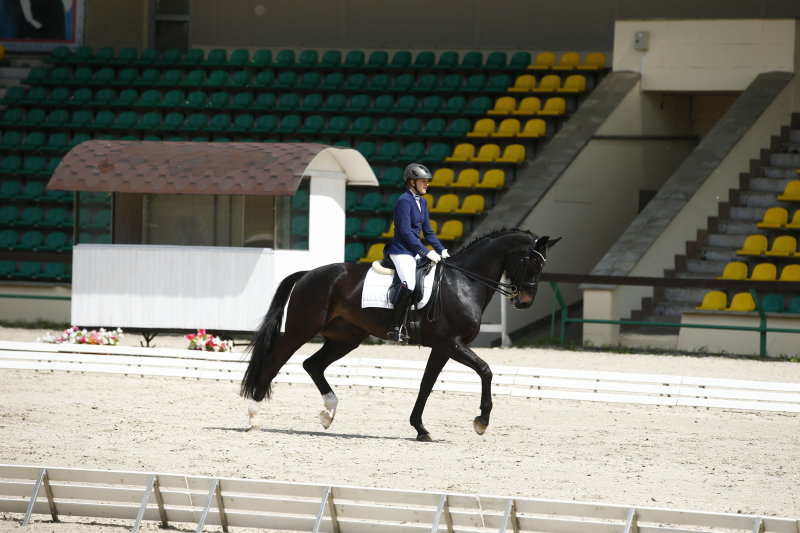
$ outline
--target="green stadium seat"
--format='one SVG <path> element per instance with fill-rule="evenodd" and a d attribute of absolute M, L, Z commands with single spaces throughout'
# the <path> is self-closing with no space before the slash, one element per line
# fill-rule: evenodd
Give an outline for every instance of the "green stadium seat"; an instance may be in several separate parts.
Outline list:
<path fill-rule="evenodd" d="M 141 51 L 138 57 L 134 62 L 137 65 L 151 65 L 155 64 L 158 59 L 160 54 L 158 50 L 154 48 L 146 48 Z"/>
<path fill-rule="evenodd" d="M 312 135 L 319 134 L 325 126 L 325 119 L 322 115 L 314 114 L 306 117 L 301 127 L 297 131 L 302 134 Z"/>
<path fill-rule="evenodd" d="M 439 113 L 443 106 L 442 96 L 438 95 L 432 94 L 434 95 L 426 95 L 421 101 L 417 109 L 417 113 L 429 114 L 430 113 Z"/>
<path fill-rule="evenodd" d="M 360 116 L 355 119 L 350 127 L 345 130 L 348 135 L 366 135 L 370 134 L 373 130 L 374 125 L 374 121 L 372 117 L 366 116 Z"/>
<path fill-rule="evenodd" d="M 143 91 L 136 102 L 134 104 L 135 107 L 155 107 L 160 103 L 161 99 L 161 91 L 157 89 L 148 89 Z"/>
<path fill-rule="evenodd" d="M 322 56 L 318 66 L 322 68 L 335 68 L 340 66 L 342 60 L 342 56 L 341 51 L 337 50 L 327 50 Z"/>
<path fill-rule="evenodd" d="M 183 113 L 173 111 L 169 113 L 165 116 L 161 125 L 156 129 L 159 131 L 174 131 L 179 130 L 182 126 L 184 121 L 184 117 Z"/>
<path fill-rule="evenodd" d="M 55 129 L 64 127 L 69 118 L 69 112 L 65 109 L 55 109 L 47 116 L 46 121 L 42 124 L 40 124 L 40 127 L 51 128 Z"/>
<path fill-rule="evenodd" d="M 26 93 L 26 89 L 22 86 L 16 85 L 7 88 L 5 94 L 0 102 L 4 105 L 10 106 L 20 104 Z"/>
<path fill-rule="evenodd" d="M 44 103 L 49 106 L 59 106 L 68 105 L 71 97 L 71 92 L 69 88 L 65 87 L 54 87 L 48 94 L 46 98 Z"/>
<path fill-rule="evenodd" d="M 346 106 L 344 110 L 350 113 L 362 113 L 367 111 L 372 106 L 372 98 L 366 94 L 360 93 L 352 96 Z M 389 95 L 385 96 L 389 98 Z"/>
<path fill-rule="evenodd" d="M 396 135 L 407 136 L 418 136 L 422 130 L 423 124 L 420 118 L 414 117 L 409 117 L 402 120 L 396 130 Z"/>
<path fill-rule="evenodd" d="M 322 133 L 328 135 L 337 135 L 345 133 L 350 126 L 350 121 L 347 116 L 340 115 L 336 115 L 331 117 L 324 129 L 323 127 Z"/>
<path fill-rule="evenodd" d="M 378 191 L 368 191 L 363 194 L 359 202 L 353 207 L 353 211 L 360 212 L 377 212 L 383 203 L 383 194 Z"/>
<path fill-rule="evenodd" d="M 89 91 L 88 95 L 91 99 L 88 103 L 93 106 L 108 106 L 113 104 L 117 98 L 117 90 L 110 88 L 100 88 L 92 96 L 91 89 L 85 88 L 80 88 L 74 92 L 76 96 L 84 90 Z"/>
<path fill-rule="evenodd" d="M 15 125 L 24 119 L 25 114 L 22 108 L 10 108 L 5 110 L 0 121 L 0 126 L 6 127 Z"/>
<path fill-rule="evenodd" d="M 415 57 L 412 66 L 418 69 L 429 69 L 434 67 L 436 58 L 434 52 L 430 51 L 419 51 Z"/>
<path fill-rule="evenodd" d="M 22 225 L 31 226 L 38 226 L 43 218 L 44 212 L 42 208 L 37 206 L 31 206 L 24 209 L 21 214 L 20 218 L 18 219 L 18 223 Z"/>
<path fill-rule="evenodd" d="M 481 68 L 483 65 L 483 54 L 478 51 L 470 51 L 465 53 L 460 62 L 457 66 L 457 68 L 462 69 L 468 69 L 472 70 Z"/>
<path fill-rule="evenodd" d="M 319 111 L 323 103 L 323 95 L 319 93 L 309 93 L 303 96 L 302 100 L 296 109 L 302 112 L 315 112 Z"/>
<path fill-rule="evenodd" d="M 363 141 L 356 144 L 354 148 L 358 151 L 363 155 L 365 159 L 369 160 L 375 156 L 376 150 L 376 144 L 371 141 Z"/>
<path fill-rule="evenodd" d="M 203 82 L 203 86 L 213 88 L 223 87 L 228 85 L 228 72 L 225 70 L 213 70 L 208 74 L 207 78 Z"/>
<path fill-rule="evenodd" d="M 388 116 L 380 118 L 372 132 L 373 134 L 378 135 L 389 136 L 395 134 L 398 127 L 398 120 L 394 117 Z"/>
<path fill-rule="evenodd" d="M 351 236 L 356 234 L 361 228 L 361 221 L 359 217 L 352 216 L 348 216 L 345 220 L 345 235 Z"/>
<path fill-rule="evenodd" d="M 18 149 L 23 139 L 23 134 L 19 131 L 13 130 L 9 130 L 5 132 L 0 140 L 0 150 L 12 151 Z"/>
<path fill-rule="evenodd" d="M 238 70 L 233 73 L 228 80 L 227 87 L 235 89 L 236 88 L 241 88 L 245 87 L 249 85 L 252 79 L 252 75 L 249 71 L 245 70 Z"/>
<path fill-rule="evenodd" d="M 271 66 L 272 62 L 272 54 L 271 50 L 267 49 L 259 49 L 254 52 L 251 63 L 255 67 L 267 67 Z"/>
<path fill-rule="evenodd" d="M 153 82 L 146 83 L 146 85 L 155 85 L 167 88 L 172 88 L 183 85 L 184 79 L 184 71 L 179 69 L 170 69 L 163 72 L 163 75 L 159 74 L 160 77 Z"/>
<path fill-rule="evenodd" d="M 197 112 L 191 114 L 187 117 L 185 122 L 180 129 L 185 132 L 199 132 L 207 127 L 209 118 L 205 112 Z"/>
<path fill-rule="evenodd" d="M 427 73 L 429 74 L 424 74 L 418 77 L 414 87 L 416 91 L 421 92 L 428 93 L 432 92 L 436 90 L 439 84 L 439 77 L 435 74 Z"/>
<path fill-rule="evenodd" d="M 69 280 L 68 265 L 65 263 L 48 262 L 43 264 L 42 269 L 39 274 L 40 279 L 53 280 Z"/>
<path fill-rule="evenodd" d="M 387 168 L 378 180 L 381 186 L 394 187 L 400 187 L 403 183 L 403 176 L 404 172 L 403 167 L 393 166 Z"/>
<path fill-rule="evenodd" d="M 43 86 L 34 86 L 29 89 L 21 100 L 20 103 L 26 106 L 32 106 L 44 104 L 48 96 L 48 89 Z"/>
<path fill-rule="evenodd" d="M 70 139 L 68 134 L 64 132 L 57 132 L 49 135 L 46 143 L 43 147 L 43 151 L 54 152 L 66 152 L 70 145 Z"/>
<path fill-rule="evenodd" d="M 401 153 L 395 157 L 396 160 L 409 162 L 422 160 L 426 151 L 426 147 L 424 143 L 420 142 L 413 142 L 404 146 Z"/>
<path fill-rule="evenodd" d="M 33 176 L 40 174 L 43 170 L 47 168 L 47 163 L 44 157 L 36 155 L 37 156 L 29 156 L 25 158 L 22 167 L 17 174 Z M 24 190 L 18 195 L 17 199 L 38 199 L 44 191 L 44 184 L 40 182 L 31 182 L 26 185 Z"/>
<path fill-rule="evenodd" d="M 134 128 L 139 118 L 137 112 L 129 110 L 127 111 L 121 111 L 116 117 L 113 124 L 111 125 L 111 129 L 118 130 L 128 130 Z"/>
<path fill-rule="evenodd" d="M 477 96 L 472 98 L 467 106 L 463 111 L 463 112 L 467 114 L 480 115 L 485 115 L 487 111 L 491 108 L 493 102 L 491 98 L 487 96 Z"/>
<path fill-rule="evenodd" d="M 423 136 L 429 137 L 434 136 L 440 136 L 444 135 L 445 130 L 447 126 L 447 121 L 443 118 L 439 117 L 435 117 L 426 121 L 423 126 L 419 134 Z"/>
<path fill-rule="evenodd" d="M 486 58 L 486 60 L 481 67 L 487 69 L 501 69 L 506 67 L 508 59 L 506 53 L 501 51 L 493 51 L 495 52 L 490 52 Z"/>
<path fill-rule="evenodd" d="M 62 252 L 71 248 L 68 235 L 64 232 L 60 231 L 55 231 L 48 234 L 47 235 L 39 247 L 41 250 L 55 252 Z"/>
<path fill-rule="evenodd" d="M 322 75 L 317 71 L 304 72 L 297 83 L 298 88 L 306 90 L 310 90 L 317 89 L 320 85 L 322 81 Z"/>
<path fill-rule="evenodd" d="M 141 116 L 135 126 L 136 130 L 149 131 L 156 131 L 161 124 L 162 120 L 162 115 L 160 111 L 148 111 Z"/>
<path fill-rule="evenodd" d="M 258 117 L 255 124 L 250 131 L 253 133 L 265 133 L 272 132 L 278 123 L 278 119 L 276 115 L 272 114 L 265 114 Z"/>
<path fill-rule="evenodd" d="M 167 91 L 164 95 L 163 99 L 160 103 L 160 107 L 166 108 L 173 109 L 181 105 L 185 102 L 186 97 L 184 91 L 180 89 L 172 89 Z"/>
<path fill-rule="evenodd" d="M 403 73 L 398 75 L 393 78 L 391 86 L 389 88 L 391 91 L 407 93 L 413 89 L 416 82 L 416 76 L 411 73 Z"/>
<path fill-rule="evenodd" d="M 376 239 L 380 237 L 382 233 L 388 230 L 388 223 L 385 217 L 373 217 L 366 220 L 360 230 L 356 234 L 356 236 L 361 238 Z"/>
<path fill-rule="evenodd" d="M 291 202 L 291 209 L 296 210 L 304 210 L 309 208 L 309 191 L 306 189 L 298 189 L 292 197 Z"/>
<path fill-rule="evenodd" d="M 451 51 L 446 51 L 441 53 L 434 67 L 434 68 L 448 70 L 457 68 L 459 63 L 459 57 L 457 52 Z"/>
<path fill-rule="evenodd" d="M 280 73 L 272 85 L 273 87 L 281 89 L 290 89 L 294 88 L 297 83 L 298 74 L 294 71 L 289 70 L 285 70 L 280 72 Z"/>
<path fill-rule="evenodd" d="M 260 93 L 256 98 L 251 108 L 252 110 L 256 111 L 260 111 L 269 110 L 273 109 L 276 103 L 277 98 L 274 93 Z"/>
<path fill-rule="evenodd" d="M 22 82 L 28 85 L 33 85 L 45 83 L 47 82 L 49 71 L 47 67 L 39 66 L 35 66 L 30 69 L 27 77 Z"/>
<path fill-rule="evenodd" d="M 29 230 L 22 234 L 15 246 L 15 249 L 26 250 L 37 250 L 42 243 L 43 239 L 42 231 L 37 230 Z"/>
<path fill-rule="evenodd" d="M 450 122 L 443 133 L 443 135 L 450 137 L 464 137 L 472 128 L 472 121 L 466 118 L 461 117 Z"/>
<path fill-rule="evenodd" d="M 22 166 L 22 159 L 19 155 L 13 154 L 4 156 L 0 162 L 0 176 L 10 176 L 16 174 Z M 2 195 L 4 199 L 9 198 L 4 194 Z M 9 182 L 4 181 L 3 185 Z"/>
<path fill-rule="evenodd" d="M 279 111 L 291 111 L 296 109 L 300 104 L 300 94 L 291 92 L 289 93 L 285 93 L 281 95 L 273 107 L 274 110 Z"/>
<path fill-rule="evenodd" d="M 114 82 L 117 78 L 117 73 L 114 68 L 108 67 L 102 67 L 94 72 L 92 77 L 88 81 L 94 85 L 105 86 Z M 85 80 L 81 80 L 81 83 L 86 83 Z"/>
<path fill-rule="evenodd" d="M 10 229 L 0 230 L 0 249 L 9 250 L 14 248 L 18 239 L 18 235 L 17 231 Z"/>
<path fill-rule="evenodd" d="M 272 66 L 283 68 L 295 66 L 296 52 L 292 49 L 283 49 L 278 51 L 273 60 Z"/>
<path fill-rule="evenodd" d="M 360 91 L 365 89 L 368 81 L 368 76 L 364 73 L 360 72 L 356 72 L 348 76 L 342 86 L 343 89 L 351 91 Z"/>
<path fill-rule="evenodd" d="M 291 235 L 296 236 L 308 236 L 309 228 L 309 218 L 307 214 L 293 216 L 290 222 L 290 229 Z"/>
<path fill-rule="evenodd" d="M 13 277 L 30 280 L 37 279 L 41 265 L 37 262 L 31 261 L 23 261 L 18 264 L 15 272 Z"/>
<path fill-rule="evenodd" d="M 350 242 L 345 245 L 345 262 L 357 262 L 360 258 L 364 256 L 365 252 L 365 244 L 358 242 Z"/>
<path fill-rule="evenodd" d="M 406 69 L 412 66 L 412 55 L 410 51 L 405 50 L 401 50 L 395 52 L 392 57 L 391 61 L 385 67 L 396 69 Z"/>
<path fill-rule="evenodd" d="M 90 63 L 94 55 L 92 48 L 88 46 L 78 46 L 73 52 L 71 57 L 68 62 L 76 64 L 86 64 Z"/>
<path fill-rule="evenodd" d="M 91 67 L 82 66 L 75 69 L 70 77 L 66 79 L 62 79 L 58 80 L 54 78 L 53 74 L 51 73 L 50 83 L 61 85 L 85 85 L 93 83 L 94 72 Z M 58 69 L 54 69 L 54 71 Z"/>
<path fill-rule="evenodd" d="M 72 50 L 68 47 L 64 45 L 56 45 L 51 51 L 49 56 L 45 60 L 45 62 L 58 64 L 59 63 L 67 63 L 71 61 L 72 55 Z"/>
<path fill-rule="evenodd" d="M 191 68 L 201 67 L 205 62 L 205 52 L 201 49 L 196 48 L 192 48 L 184 54 L 179 62 L 180 66 Z"/>
<path fill-rule="evenodd" d="M 72 225 L 72 220 L 67 209 L 63 207 L 49 208 L 42 219 L 42 225 L 52 227 L 64 227 Z"/>
<path fill-rule="evenodd" d="M 11 226 L 16 224 L 19 216 L 19 211 L 18 207 L 11 205 L 5 205 L 0 208 L 0 225 L 5 226 Z"/>
<path fill-rule="evenodd" d="M 228 106 L 229 109 L 238 110 L 242 110 L 249 109 L 252 105 L 254 99 L 252 93 L 243 91 L 235 94 L 232 100 Z"/>
<path fill-rule="evenodd" d="M 370 112 L 380 114 L 385 114 L 390 112 L 394 108 L 395 102 L 395 97 L 391 94 L 379 94 L 374 100 L 369 110 Z"/>
<path fill-rule="evenodd" d="M 205 108 L 208 100 L 208 96 L 206 92 L 201 90 L 192 90 L 188 95 L 185 101 L 181 105 L 182 107 L 193 108 Z"/>
<path fill-rule="evenodd" d="M 380 212 L 389 213 L 393 212 L 398 199 L 403 192 L 397 192 L 391 194 L 385 199 L 383 204 L 381 205 L 379 210 Z"/>
<path fill-rule="evenodd" d="M 16 270 L 16 262 L 8 260 L 2 260 L 0 263 L 0 279 L 10 279 L 14 274 Z"/>
<path fill-rule="evenodd" d="M 119 52 L 110 62 L 116 65 L 130 65 L 135 64 L 138 58 L 138 53 L 136 47 L 124 47 L 119 50 Z"/>
<path fill-rule="evenodd" d="M 461 90 L 464 80 L 462 74 L 458 73 L 453 73 L 445 76 L 438 86 L 434 89 L 437 91 L 444 92 L 452 92 L 456 91 Z"/>
<path fill-rule="evenodd" d="M 73 148 L 81 143 L 92 139 L 91 135 L 87 133 L 80 133 L 73 136 L 70 143 L 70 148 Z"/>
<path fill-rule="evenodd" d="M 47 114 L 45 110 L 40 108 L 34 108 L 27 111 L 24 118 L 18 122 L 17 126 L 21 126 L 27 128 L 33 128 L 38 127 L 45 122 Z"/>
<path fill-rule="evenodd" d="M 196 88 L 201 86 L 205 83 L 206 74 L 205 70 L 201 69 L 195 69 L 188 72 L 185 77 L 182 78 L 180 85 L 187 87 L 194 87 Z"/>
<path fill-rule="evenodd" d="M 444 161 L 447 156 L 449 156 L 452 150 L 452 146 L 447 143 L 433 143 L 428 149 L 422 159 L 424 161 L 428 161 L 439 162 Z"/>
<path fill-rule="evenodd" d="M 320 107 L 320 111 L 327 113 L 338 113 L 345 109 L 347 102 L 347 97 L 341 93 L 333 93 L 328 95 L 324 102 Z"/>
<path fill-rule="evenodd" d="M 114 48 L 109 46 L 105 46 L 98 49 L 93 56 L 89 59 L 89 63 L 97 65 L 113 64 L 115 59 L 116 54 Z"/>
<path fill-rule="evenodd" d="M 318 64 L 319 60 L 319 53 L 315 50 L 303 50 L 297 59 L 296 65 L 302 68 L 313 68 Z"/>
<path fill-rule="evenodd" d="M 389 141 L 380 145 L 373 158 L 378 161 L 392 161 L 397 159 L 401 152 L 402 146 L 399 142 Z"/>
<path fill-rule="evenodd" d="M 240 114 L 236 116 L 232 125 L 228 129 L 229 132 L 241 133 L 248 132 L 253 126 L 255 122 L 255 118 L 250 114 Z"/>
<path fill-rule="evenodd" d="M 287 114 L 280 119 L 279 124 L 272 130 L 276 133 L 295 133 L 301 127 L 302 123 L 302 119 L 300 115 L 294 114 Z"/>
<path fill-rule="evenodd" d="M 367 60 L 364 65 L 366 68 L 377 69 L 384 69 L 389 62 L 389 58 L 388 53 L 384 50 L 373 50 L 370 54 Z"/>
<path fill-rule="evenodd" d="M 325 75 L 321 84 L 319 88 L 326 90 L 338 90 L 342 88 L 344 84 L 345 79 L 343 73 L 338 71 L 334 71 L 336 72 L 331 72 Z"/>
<path fill-rule="evenodd" d="M 225 131 L 231 124 L 232 120 L 230 114 L 226 113 L 216 113 L 211 117 L 210 121 L 205 129 L 212 132 L 220 132 Z"/>
<path fill-rule="evenodd" d="M 406 94 L 398 98 L 393 107 L 392 112 L 396 113 L 407 114 L 411 114 L 416 112 L 418 105 L 418 97 L 413 94 Z"/>
<path fill-rule="evenodd" d="M 208 101 L 208 107 L 212 109 L 222 109 L 227 108 L 230 102 L 230 94 L 226 91 L 218 91 L 216 92 L 212 93 Z"/>
<path fill-rule="evenodd" d="M 487 82 L 487 78 L 485 74 L 480 73 L 476 73 L 467 77 L 464 81 L 464 83 L 458 90 L 466 92 L 478 92 L 484 90 L 486 87 Z"/>
<path fill-rule="evenodd" d="M 130 88 L 126 88 L 121 91 L 118 95 L 116 99 L 115 104 L 120 107 L 132 107 L 138 98 L 138 93 L 136 89 Z"/>
<path fill-rule="evenodd" d="M 43 131 L 32 131 L 27 134 L 18 146 L 18 150 L 35 152 L 41 150 L 46 142 L 46 137 Z M 23 168 L 27 168 L 27 162 Z"/>
<path fill-rule="evenodd" d="M 363 66 L 365 61 L 365 53 L 361 50 L 350 50 L 346 55 L 341 65 L 342 67 L 347 68 L 359 68 Z"/>
<path fill-rule="evenodd" d="M 526 69 L 528 65 L 532 63 L 532 58 L 530 53 L 525 51 L 518 51 L 513 54 L 509 62 L 508 67 L 516 69 Z"/>
<path fill-rule="evenodd" d="M 243 68 L 249 66 L 250 62 L 250 55 L 248 49 L 234 49 L 231 53 L 226 65 L 236 67 L 241 67 Z"/>
<path fill-rule="evenodd" d="M 512 77 L 506 74 L 496 74 L 490 78 L 484 90 L 492 92 L 506 92 L 513 82 Z"/>
<path fill-rule="evenodd" d="M 225 64 L 227 60 L 227 50 L 220 48 L 210 50 L 205 60 L 204 65 L 208 67 L 221 66 Z"/>

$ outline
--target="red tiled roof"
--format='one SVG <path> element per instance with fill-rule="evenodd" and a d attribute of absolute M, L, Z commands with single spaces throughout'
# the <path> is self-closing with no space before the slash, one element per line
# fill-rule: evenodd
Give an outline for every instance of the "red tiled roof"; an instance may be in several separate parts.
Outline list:
<path fill-rule="evenodd" d="M 249 195 L 294 195 L 310 162 L 322 151 L 332 147 L 313 143 L 221 143 L 145 141 L 91 140 L 80 144 L 67 153 L 51 178 L 47 188 L 61 190 L 142 193 Z"/>

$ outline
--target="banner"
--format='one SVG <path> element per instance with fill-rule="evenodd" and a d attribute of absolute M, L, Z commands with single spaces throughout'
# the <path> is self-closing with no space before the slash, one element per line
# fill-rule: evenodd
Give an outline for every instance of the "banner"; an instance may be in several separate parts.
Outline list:
<path fill-rule="evenodd" d="M 59 45 L 74 47 L 82 44 L 83 10 L 85 0 L 0 0 L 0 43 L 9 51 L 48 51 Z"/>

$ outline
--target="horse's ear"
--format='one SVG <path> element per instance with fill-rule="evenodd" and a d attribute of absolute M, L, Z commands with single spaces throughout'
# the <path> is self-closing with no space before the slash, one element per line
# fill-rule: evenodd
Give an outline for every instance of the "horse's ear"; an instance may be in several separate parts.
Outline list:
<path fill-rule="evenodd" d="M 549 249 L 553 247 L 557 242 L 561 240 L 561 237 L 550 239 L 548 236 L 547 240 L 548 238 L 546 245 L 547 249 Z"/>
<path fill-rule="evenodd" d="M 550 239 L 550 236 L 541 236 L 535 241 L 534 245 L 534 249 L 540 252 L 550 248 L 558 242 L 561 238 Z"/>

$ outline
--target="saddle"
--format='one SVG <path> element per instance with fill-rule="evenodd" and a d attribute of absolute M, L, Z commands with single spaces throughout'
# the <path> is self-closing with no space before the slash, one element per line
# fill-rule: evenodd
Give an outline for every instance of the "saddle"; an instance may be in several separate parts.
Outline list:
<path fill-rule="evenodd" d="M 402 286 L 402 282 L 398 276 L 394 264 L 389 256 L 385 255 L 382 260 L 377 261 L 373 264 L 373 268 L 384 273 L 393 275 L 393 280 L 387 295 L 388 301 L 395 302 L 397 293 Z M 424 283 L 425 277 L 430 271 L 433 266 L 433 263 L 421 257 L 417 262 L 415 277 L 416 282 L 414 292 L 413 290 L 411 301 L 412 305 L 419 303 L 423 296 L 424 290 Z"/>

